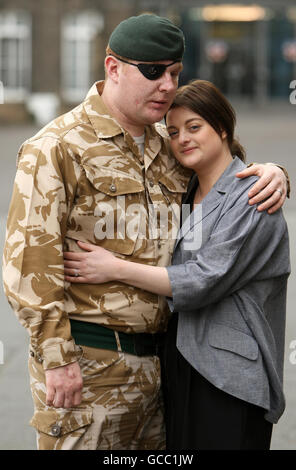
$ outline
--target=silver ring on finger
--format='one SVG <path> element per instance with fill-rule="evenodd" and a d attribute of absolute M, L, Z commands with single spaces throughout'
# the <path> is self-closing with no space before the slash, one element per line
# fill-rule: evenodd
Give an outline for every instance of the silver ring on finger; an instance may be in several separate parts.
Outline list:
<path fill-rule="evenodd" d="M 76 268 L 74 274 L 75 277 L 79 277 L 79 272 Z"/>
<path fill-rule="evenodd" d="M 283 194 L 281 190 L 279 189 L 275 189 L 275 191 L 278 191 L 281 195 L 282 197 Z"/>

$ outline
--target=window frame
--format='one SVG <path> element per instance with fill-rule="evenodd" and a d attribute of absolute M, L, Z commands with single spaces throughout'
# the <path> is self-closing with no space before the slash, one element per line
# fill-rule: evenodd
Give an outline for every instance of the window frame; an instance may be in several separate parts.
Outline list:
<path fill-rule="evenodd" d="M 96 11 L 84 11 L 67 15 L 62 22 L 61 41 L 61 80 L 62 96 L 65 101 L 71 103 L 76 103 L 84 99 L 87 92 L 92 83 L 92 62 L 93 58 L 92 49 L 97 35 L 100 34 L 104 27 L 104 22 L 103 15 Z"/>
<path fill-rule="evenodd" d="M 3 83 L 5 102 L 23 102 L 26 98 L 31 90 L 32 58 L 32 45 L 31 18 L 28 13 L 20 10 L 5 10 L 0 12 L 0 81 Z M 5 41 L 7 41 L 8 49 L 6 64 L 2 52 L 5 46 Z M 6 82 L 4 74 L 6 70 L 8 79 Z"/>

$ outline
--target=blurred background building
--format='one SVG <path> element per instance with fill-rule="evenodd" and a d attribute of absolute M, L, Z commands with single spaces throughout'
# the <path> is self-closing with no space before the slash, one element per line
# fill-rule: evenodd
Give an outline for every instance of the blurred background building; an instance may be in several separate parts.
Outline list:
<path fill-rule="evenodd" d="M 197 77 L 213 81 L 228 97 L 261 104 L 267 101 L 279 99 L 287 100 L 290 92 L 289 85 L 296 76 L 296 5 L 294 0 L 222 1 L 206 0 L 50 0 L 0 0 L 0 103 L 0 123 L 23 121 L 34 118 L 40 123 L 46 122 L 57 114 L 66 110 L 82 100 L 93 82 L 104 78 L 104 52 L 111 31 L 124 18 L 144 12 L 150 12 L 168 17 L 183 29 L 187 41 L 181 83 Z"/>

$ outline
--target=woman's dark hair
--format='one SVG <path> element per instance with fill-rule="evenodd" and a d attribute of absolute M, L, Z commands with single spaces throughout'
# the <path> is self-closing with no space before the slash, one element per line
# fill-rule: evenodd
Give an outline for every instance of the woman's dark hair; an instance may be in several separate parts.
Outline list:
<path fill-rule="evenodd" d="M 234 136 L 234 131 L 236 123 L 236 115 L 234 110 L 229 102 L 214 84 L 205 80 L 195 80 L 183 86 L 178 89 L 174 100 L 170 109 L 178 107 L 185 107 L 198 114 L 211 125 L 216 132 L 221 136 L 223 131 L 226 131 L 228 144 L 232 155 L 236 155 L 244 162 L 247 154 L 242 146 Z"/>

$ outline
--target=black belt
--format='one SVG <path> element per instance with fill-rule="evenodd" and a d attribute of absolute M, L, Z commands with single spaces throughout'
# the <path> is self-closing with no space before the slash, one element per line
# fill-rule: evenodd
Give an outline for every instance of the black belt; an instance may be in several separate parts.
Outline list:
<path fill-rule="evenodd" d="M 149 356 L 158 355 L 160 340 L 163 334 L 155 334 L 143 333 L 129 334 L 122 332 L 116 331 L 98 324 L 70 319 L 72 337 L 75 339 L 76 344 L 103 349 L 107 349 L 125 352 L 139 356 Z"/>

